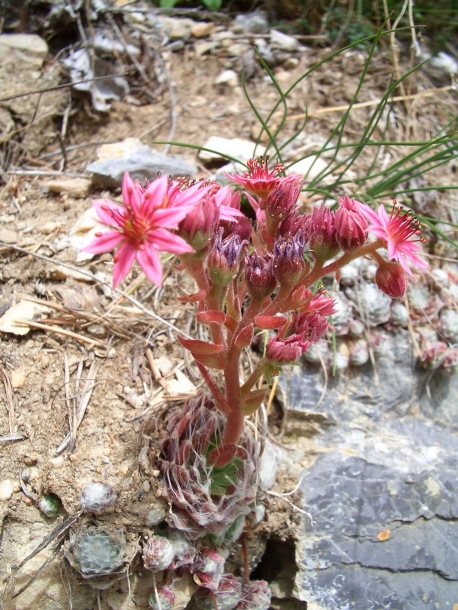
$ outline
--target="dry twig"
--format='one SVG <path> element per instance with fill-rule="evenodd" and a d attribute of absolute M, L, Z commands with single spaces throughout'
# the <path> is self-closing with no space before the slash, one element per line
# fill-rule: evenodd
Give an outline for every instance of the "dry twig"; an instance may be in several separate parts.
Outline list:
<path fill-rule="evenodd" d="M 64 374 L 66 401 L 68 412 L 69 425 L 70 431 L 56 450 L 57 455 L 61 453 L 68 447 L 71 453 L 76 446 L 76 433 L 83 419 L 95 386 L 97 369 L 95 361 L 92 362 L 88 374 L 84 383 L 84 387 L 80 389 L 82 378 L 83 360 L 79 362 L 76 375 L 74 394 L 70 394 L 70 376 L 68 359 L 66 353 L 64 356 Z"/>

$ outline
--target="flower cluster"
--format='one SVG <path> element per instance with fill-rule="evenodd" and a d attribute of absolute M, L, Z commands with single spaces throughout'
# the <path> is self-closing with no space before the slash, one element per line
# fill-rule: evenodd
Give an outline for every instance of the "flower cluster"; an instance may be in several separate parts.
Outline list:
<path fill-rule="evenodd" d="M 160 177 L 143 187 L 125 174 L 122 187 L 123 205 L 104 200 L 93 202 L 100 222 L 110 229 L 98 235 L 85 249 L 95 254 L 114 250 L 113 286 L 120 284 L 136 260 L 149 280 L 160 285 L 162 278 L 161 251 L 179 255 L 182 270 L 194 279 L 197 291 L 179 300 L 196 303 L 196 321 L 208 327 L 207 340 L 178 338 L 185 349 L 190 351 L 208 388 L 166 415 L 164 428 L 150 457 L 153 468 L 159 472 L 170 509 L 164 526 L 152 535 L 143 549 L 144 568 L 165 574 L 148 601 L 151 608 L 174 608 L 173 575 L 187 571 L 199 588 L 194 597 L 195 605 L 203 610 L 268 610 L 271 594 L 265 581 L 245 582 L 224 571 L 228 547 L 239 538 L 256 507 L 260 445 L 244 427 L 245 417 L 256 411 L 264 400 L 273 376 L 286 365 L 293 364 L 328 331 L 335 301 L 325 294 L 320 281 L 360 256 L 371 257 L 377 264 L 375 282 L 383 292 L 397 299 L 406 292 L 407 278 L 413 278 L 411 264 L 424 269 L 428 265 L 418 256 L 420 249 L 419 223 L 395 203 L 388 214 L 382 205 L 377 211 L 347 195 L 338 199 L 335 211 L 323 205 L 305 213 L 298 202 L 303 178 L 295 173 L 285 177 L 281 164 L 269 170 L 267 158 L 249 161 L 247 174 L 228 176 L 242 192 L 207 181 L 191 182 Z M 247 379 L 241 377 L 240 357 L 261 332 L 266 338 L 263 353 Z M 437 348 L 424 358 L 429 363 L 448 355 Z M 250 203 L 254 213 L 246 216 L 241 210 L 241 194 Z"/>
<path fill-rule="evenodd" d="M 180 339 L 183 346 L 192 353 L 212 395 L 215 406 L 225 418 L 225 430 L 220 439 L 222 446 L 237 445 L 243 434 L 245 415 L 257 410 L 268 388 L 257 383 L 279 372 L 283 365 L 295 362 L 327 331 L 329 317 L 333 312 L 332 300 L 321 292 L 311 292 L 324 276 L 336 272 L 355 258 L 362 256 L 371 257 L 378 264 L 375 279 L 379 289 L 396 299 L 405 293 L 408 278 L 413 278 L 411 264 L 423 269 L 428 265 L 419 255 L 421 241 L 418 222 L 394 202 L 390 214 L 381 205 L 376 213 L 367 205 L 348 196 L 338 197 L 337 209 L 333 210 L 323 205 L 306 214 L 298 203 L 303 178 L 297 174 L 284 175 L 284 167 L 279 164 L 269 170 L 267 158 L 248 161 L 248 173 L 227 175 L 243 191 L 255 214 L 254 222 L 240 210 L 240 192 L 205 181 L 191 182 L 160 177 L 145 186 L 133 182 L 126 173 L 122 182 L 123 205 L 104 200 L 95 201 L 94 206 L 101 222 L 111 229 L 99 235 L 85 250 L 98 254 L 115 248 L 113 280 L 115 286 L 126 277 L 135 259 L 149 279 L 158 285 L 162 280 L 162 268 L 158 252 L 172 252 L 180 257 L 182 268 L 194 278 L 198 291 L 182 299 L 197 302 L 197 321 L 209 327 L 209 341 Z M 239 378 L 239 360 L 243 349 L 251 345 L 256 329 L 276 333 L 267 340 L 264 356 L 247 381 Z M 223 388 L 218 377 L 211 369 L 223 371 Z"/>

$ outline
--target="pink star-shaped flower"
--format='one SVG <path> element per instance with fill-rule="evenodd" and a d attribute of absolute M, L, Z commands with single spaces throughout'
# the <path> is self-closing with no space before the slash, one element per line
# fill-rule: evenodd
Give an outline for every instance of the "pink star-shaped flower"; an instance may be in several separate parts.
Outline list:
<path fill-rule="evenodd" d="M 423 260 L 416 254 L 421 248 L 419 244 L 422 240 L 419 236 L 420 233 L 418 221 L 412 217 L 409 213 L 405 213 L 402 208 L 394 205 L 390 215 L 388 215 L 383 205 L 380 206 L 377 213 L 364 204 L 360 203 L 358 207 L 361 213 L 367 218 L 370 224 L 366 229 L 371 232 L 379 239 L 383 241 L 388 251 L 389 258 L 397 260 L 408 275 L 413 279 L 413 275 L 409 265 L 409 262 L 423 269 L 429 268 L 428 263 Z"/>
<path fill-rule="evenodd" d="M 153 181 L 145 188 L 131 180 L 130 176 L 125 173 L 122 186 L 123 206 L 104 199 L 92 201 L 101 222 L 112 229 L 99 235 L 83 250 L 96 254 L 107 252 L 117 247 L 114 258 L 113 283 L 115 288 L 127 275 L 136 259 L 145 274 L 155 284 L 160 285 L 162 278 L 162 268 L 158 251 L 164 251 L 178 254 L 193 252 L 193 248 L 181 237 L 171 232 L 198 202 L 204 193 L 195 188 L 182 191 L 176 188 L 174 182 L 171 187 L 167 176 L 163 176 Z"/>
<path fill-rule="evenodd" d="M 272 170 L 268 170 L 268 157 L 261 157 L 257 159 L 250 159 L 247 163 L 249 170 L 243 175 L 226 173 L 226 176 L 232 181 L 242 185 L 247 191 L 262 198 L 266 196 L 284 179 L 279 174 L 284 171 L 283 165 L 279 163 L 274 166 Z"/>

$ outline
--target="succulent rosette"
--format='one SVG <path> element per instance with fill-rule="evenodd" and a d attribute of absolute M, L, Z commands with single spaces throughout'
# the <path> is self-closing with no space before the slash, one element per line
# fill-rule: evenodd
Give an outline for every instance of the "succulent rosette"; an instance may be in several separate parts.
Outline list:
<path fill-rule="evenodd" d="M 184 532 L 192 540 L 211 534 L 223 537 L 240 517 L 248 514 L 253 509 L 257 488 L 256 474 L 259 460 L 259 443 L 245 432 L 238 445 L 220 445 L 226 418 L 214 405 L 213 399 L 206 394 L 201 393 L 189 400 L 169 418 L 161 445 L 159 467 L 163 478 L 165 491 L 170 503 L 169 521 L 172 526 Z"/>

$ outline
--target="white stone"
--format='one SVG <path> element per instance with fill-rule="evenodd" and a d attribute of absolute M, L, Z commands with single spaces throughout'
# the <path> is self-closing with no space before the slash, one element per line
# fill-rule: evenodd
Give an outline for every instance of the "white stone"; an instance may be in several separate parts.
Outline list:
<path fill-rule="evenodd" d="M 91 180 L 87 178 L 65 178 L 61 179 L 54 179 L 46 181 L 43 185 L 48 191 L 59 194 L 64 193 L 68 194 L 76 198 L 84 198 L 88 196 L 91 186 Z"/>
<path fill-rule="evenodd" d="M 20 369 L 15 369 L 11 371 L 11 387 L 14 389 L 18 389 L 22 388 L 25 384 L 27 379 L 27 376 L 24 370 Z"/>
<path fill-rule="evenodd" d="M 210 36 L 213 32 L 215 26 L 213 22 L 202 22 L 198 23 L 192 27 L 191 32 L 192 36 L 196 38 L 204 38 Z"/>
<path fill-rule="evenodd" d="M 217 76 L 215 80 L 215 84 L 220 85 L 218 84 L 228 85 L 232 87 L 236 87 L 239 83 L 238 76 L 236 72 L 232 70 L 225 70 Z"/>
<path fill-rule="evenodd" d="M 165 32 L 171 40 L 190 40 L 192 29 L 197 25 L 196 22 L 190 19 L 182 18 L 176 18 L 164 16 L 160 16 L 159 21 Z"/>
<path fill-rule="evenodd" d="M 14 61 L 22 63 L 26 63 L 41 66 L 48 52 L 48 46 L 45 40 L 35 34 L 30 34 L 15 33 L 11 34 L 0 34 L 0 63 L 6 63 Z"/>
<path fill-rule="evenodd" d="M 200 151 L 198 156 L 203 161 L 211 161 L 224 158 L 224 154 L 235 158 L 245 163 L 248 159 L 252 158 L 255 150 L 255 143 L 251 141 L 238 138 L 229 139 L 218 136 L 211 136 L 204 145 L 204 147 L 217 152 Z M 265 148 L 259 145 L 256 150 L 256 155 L 258 156 L 264 154 Z"/>
<path fill-rule="evenodd" d="M 7 479 L 0 482 L 0 501 L 6 501 L 10 499 L 13 493 L 13 485 L 11 481 L 12 480 Z"/>
<path fill-rule="evenodd" d="M 324 160 L 317 156 L 310 156 L 296 162 L 288 168 L 288 172 L 295 172 L 303 175 L 306 181 L 312 180 L 328 168 L 328 163 Z"/>
<path fill-rule="evenodd" d="M 296 38 L 294 38 L 274 29 L 272 29 L 270 33 L 270 39 L 272 46 L 276 47 L 288 52 L 295 51 L 299 49 L 300 45 Z"/>

